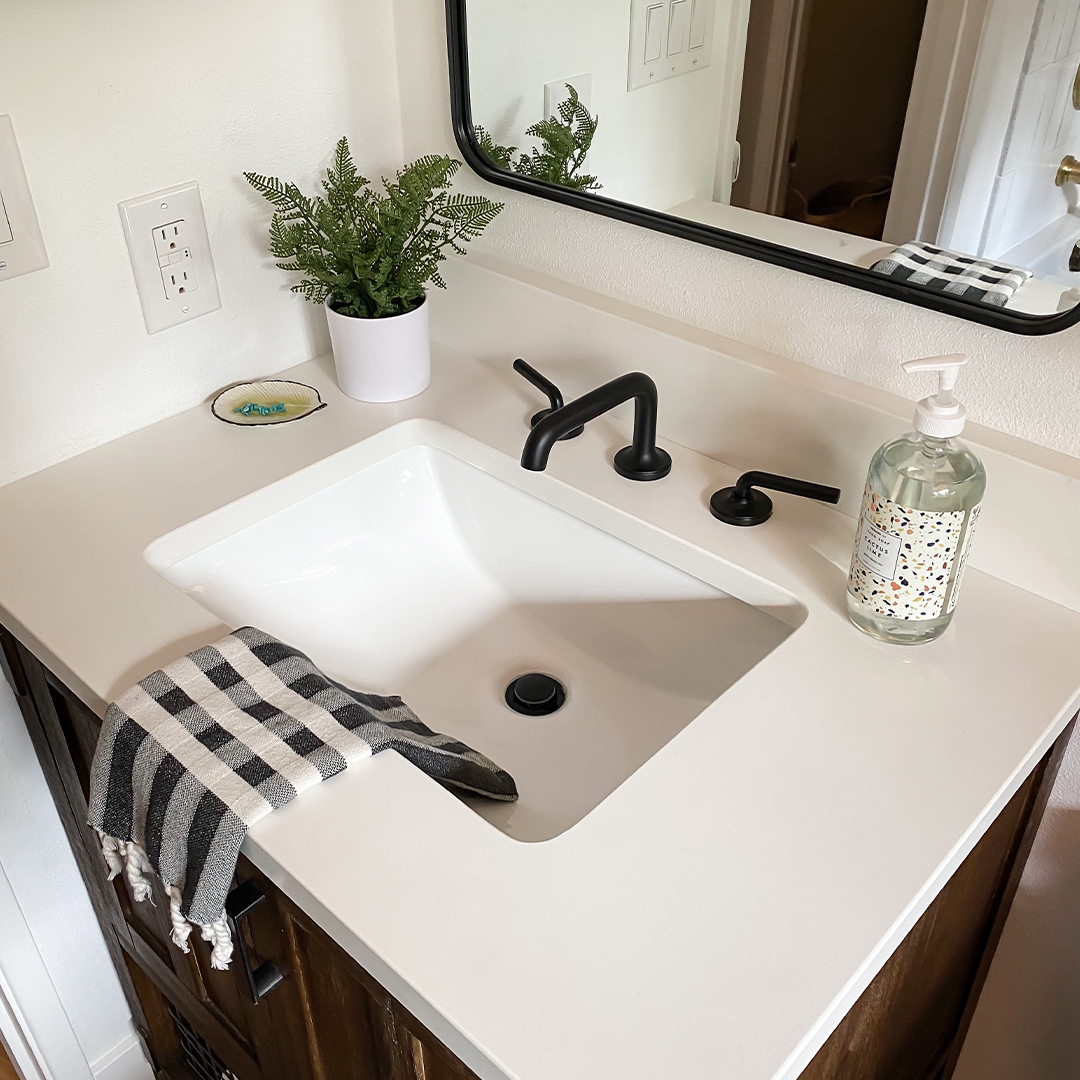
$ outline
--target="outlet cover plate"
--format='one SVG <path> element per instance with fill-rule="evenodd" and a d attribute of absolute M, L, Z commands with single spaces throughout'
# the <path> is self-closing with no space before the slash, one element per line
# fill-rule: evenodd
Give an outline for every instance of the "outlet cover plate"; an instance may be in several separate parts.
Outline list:
<path fill-rule="evenodd" d="M 0 282 L 18 276 L 49 267 L 49 261 L 15 135 L 12 117 L 0 114 Z"/>
<path fill-rule="evenodd" d="M 147 332 L 153 334 L 207 314 L 222 307 L 198 184 L 192 181 L 119 203 L 119 208 Z M 188 294 L 167 294 L 154 233 L 155 229 L 182 221 L 185 247 L 198 282 L 197 290 Z"/>

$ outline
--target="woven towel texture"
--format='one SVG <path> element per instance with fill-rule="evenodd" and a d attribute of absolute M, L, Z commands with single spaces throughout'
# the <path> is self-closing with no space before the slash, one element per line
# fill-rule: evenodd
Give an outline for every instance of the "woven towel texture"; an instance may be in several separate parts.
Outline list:
<path fill-rule="evenodd" d="M 1003 307 L 1025 281 L 1033 275 L 1025 269 L 1001 265 L 919 242 L 910 242 L 895 249 L 888 257 L 875 263 L 871 270 L 899 280 L 904 280 L 993 306 Z"/>
<path fill-rule="evenodd" d="M 328 679 L 307 656 L 258 630 L 247 626 L 149 675 L 108 707 L 92 766 L 89 824 L 99 832 L 111 876 L 125 871 L 138 900 L 151 895 L 146 873 L 154 870 L 169 893 L 174 942 L 185 951 L 193 923 L 215 944 L 213 964 L 226 967 L 232 950 L 224 908 L 244 835 L 257 820 L 361 758 L 391 747 L 442 783 L 501 800 L 517 799 L 513 778 L 463 743 L 428 729 L 399 698 L 358 693 Z"/>

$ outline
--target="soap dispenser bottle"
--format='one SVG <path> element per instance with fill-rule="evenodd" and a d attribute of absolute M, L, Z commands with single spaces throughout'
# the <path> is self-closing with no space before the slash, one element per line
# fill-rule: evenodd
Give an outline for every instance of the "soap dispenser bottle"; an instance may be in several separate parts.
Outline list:
<path fill-rule="evenodd" d="M 916 645 L 940 637 L 952 618 L 971 541 L 985 487 L 985 470 L 973 451 L 955 438 L 963 431 L 967 411 L 952 395 L 966 355 L 948 355 L 908 361 L 901 366 L 908 372 L 937 372 L 938 394 L 917 402 L 913 431 L 886 443 L 876 452 L 869 469 L 847 588 L 847 606 L 851 621 L 863 631 L 885 642 Z"/>

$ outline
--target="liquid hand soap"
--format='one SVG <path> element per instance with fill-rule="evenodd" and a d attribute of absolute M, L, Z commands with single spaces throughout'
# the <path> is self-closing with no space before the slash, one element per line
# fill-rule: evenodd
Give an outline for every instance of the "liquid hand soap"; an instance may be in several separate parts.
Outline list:
<path fill-rule="evenodd" d="M 885 444 L 876 453 L 869 468 L 847 588 L 847 606 L 851 621 L 863 631 L 885 642 L 917 645 L 938 638 L 951 623 L 985 486 L 985 470 L 975 453 L 956 438 L 963 429 L 967 411 L 952 395 L 962 366 L 968 362 L 965 355 L 950 355 L 907 361 L 902 365 L 907 372 L 937 372 L 938 393 L 917 403 L 913 430 Z"/>

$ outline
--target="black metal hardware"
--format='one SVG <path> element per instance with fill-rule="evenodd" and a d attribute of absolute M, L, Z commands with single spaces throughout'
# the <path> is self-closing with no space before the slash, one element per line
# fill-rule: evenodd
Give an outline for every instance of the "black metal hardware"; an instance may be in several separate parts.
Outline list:
<path fill-rule="evenodd" d="M 748 257 L 1021 335 L 1044 335 L 1059 332 L 1080 322 L 1080 303 L 1064 313 L 1046 316 L 1000 308 L 875 273 L 865 268 L 634 205 L 497 168 L 482 152 L 475 134 L 471 105 L 466 12 L 467 0 L 446 0 L 446 13 L 452 124 L 460 152 L 473 171 L 489 182 Z"/>
<path fill-rule="evenodd" d="M 761 524 L 771 516 L 774 502 L 767 496 L 754 488 L 762 487 L 824 502 L 837 503 L 841 494 L 840 489 L 816 484 L 797 479 L 759 471 L 750 471 L 742 475 L 734 486 L 721 489 L 714 493 L 710 501 L 710 508 L 713 515 L 728 524 L 740 526 L 751 526 Z"/>
<path fill-rule="evenodd" d="M 550 407 L 539 411 L 532 416 L 530 424 L 534 427 L 542 419 L 554 411 L 563 407 L 565 401 L 559 388 L 541 373 L 521 358 L 514 360 L 514 369 L 545 394 L 549 399 Z M 584 430 L 583 424 L 561 436 L 560 440 L 566 440 L 574 438 L 582 434 Z"/>
<path fill-rule="evenodd" d="M 517 677 L 507 686 L 504 697 L 508 706 L 516 712 L 529 716 L 539 716 L 551 714 L 559 709 L 565 703 L 566 697 L 565 687 L 554 677 L 537 672 L 533 672 Z"/>
<path fill-rule="evenodd" d="M 284 974 L 273 964 L 266 961 L 253 970 L 245 939 L 237 924 L 265 899 L 265 895 L 253 880 L 247 880 L 228 893 L 225 908 L 234 942 L 237 946 L 255 1005 L 283 980 Z"/>
<path fill-rule="evenodd" d="M 531 471 L 542 471 L 546 468 L 552 446 L 568 432 L 607 412 L 631 398 L 635 400 L 633 443 L 617 452 L 614 458 L 614 467 L 619 474 L 631 480 L 648 481 L 661 479 L 671 471 L 671 457 L 655 443 L 658 404 L 656 386 L 652 379 L 644 373 L 634 372 L 619 377 L 551 412 L 536 424 L 527 439 L 521 457 L 521 466 Z"/>

